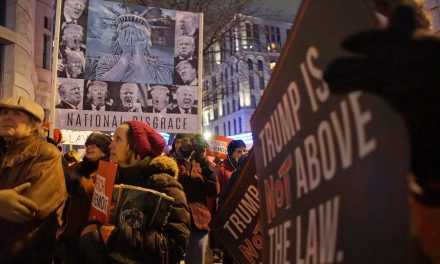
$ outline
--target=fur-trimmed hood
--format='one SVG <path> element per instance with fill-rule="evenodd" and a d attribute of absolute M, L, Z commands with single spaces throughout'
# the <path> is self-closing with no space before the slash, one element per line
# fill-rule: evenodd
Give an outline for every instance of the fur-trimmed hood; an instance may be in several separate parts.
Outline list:
<path fill-rule="evenodd" d="M 149 166 L 153 173 L 166 173 L 172 176 L 173 176 L 173 178 L 177 179 L 179 171 L 178 166 L 175 160 L 169 157 L 163 155 L 154 158 L 150 160 Z"/>

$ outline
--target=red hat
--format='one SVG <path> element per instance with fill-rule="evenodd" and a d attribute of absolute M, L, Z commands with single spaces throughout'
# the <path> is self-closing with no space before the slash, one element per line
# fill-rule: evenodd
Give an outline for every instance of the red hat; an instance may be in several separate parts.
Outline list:
<path fill-rule="evenodd" d="M 153 128 L 146 124 L 139 121 L 130 121 L 126 123 L 128 123 L 132 131 L 133 139 L 135 143 L 138 153 L 142 159 L 146 156 L 153 156 L 153 157 L 161 155 L 164 152 L 166 144 L 165 139 Z"/>

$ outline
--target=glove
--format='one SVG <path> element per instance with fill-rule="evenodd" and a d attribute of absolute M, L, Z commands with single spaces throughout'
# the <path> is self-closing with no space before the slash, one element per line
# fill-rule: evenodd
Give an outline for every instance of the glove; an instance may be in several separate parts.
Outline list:
<path fill-rule="evenodd" d="M 15 223 L 22 223 L 27 222 L 31 220 L 36 217 L 38 210 L 38 205 L 33 201 L 22 195 L 20 195 L 31 187 L 31 183 L 28 182 L 11 189 L 0 190 L 0 217 L 8 221 Z"/>
<path fill-rule="evenodd" d="M 423 202 L 440 205 L 440 122 L 438 112 L 438 98 L 440 98 L 440 38 L 416 28 L 416 15 L 413 7 L 401 5 L 396 7 L 391 15 L 388 28 L 381 30 L 372 30 L 363 32 L 350 36 L 343 41 L 342 45 L 344 49 L 356 53 L 354 57 L 339 58 L 330 63 L 324 74 L 324 78 L 332 92 L 338 93 L 359 90 L 373 93 L 382 98 L 403 116 L 409 131 L 410 141 L 411 168 L 415 175 L 415 181 L 420 187 L 421 191 L 418 195 L 422 198 Z"/>

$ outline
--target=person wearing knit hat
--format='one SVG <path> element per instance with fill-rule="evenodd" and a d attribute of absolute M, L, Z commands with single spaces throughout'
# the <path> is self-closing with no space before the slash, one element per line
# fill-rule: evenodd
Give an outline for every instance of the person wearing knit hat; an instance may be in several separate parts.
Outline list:
<path fill-rule="evenodd" d="M 179 181 L 183 186 L 190 209 L 191 213 L 191 219 L 192 229 L 190 237 L 190 244 L 185 259 L 185 263 L 204 263 L 206 250 L 208 245 L 208 237 L 209 227 L 211 220 L 210 200 L 215 200 L 219 192 L 219 187 L 214 172 L 214 166 L 207 160 L 206 152 L 209 146 L 202 134 L 196 134 L 185 144 L 178 148 L 173 156 L 176 160 L 179 166 Z"/>
<path fill-rule="evenodd" d="M 86 241 L 96 241 L 96 250 L 98 250 L 98 244 L 104 245 L 108 257 L 129 259 L 135 263 L 179 263 L 185 253 L 190 231 L 190 219 L 188 207 L 182 187 L 177 181 L 178 169 L 176 162 L 172 159 L 162 154 L 165 148 L 166 141 L 155 129 L 144 123 L 137 121 L 131 121 L 121 124 L 115 131 L 110 148 L 110 159 L 118 165 L 118 172 L 114 183 L 136 186 L 155 190 L 173 197 L 174 201 L 168 220 L 163 226 L 159 226 L 149 230 L 138 230 L 126 224 L 121 224 L 100 226 L 93 224 L 84 228 L 81 240 Z M 124 256 L 112 254 L 113 248 L 129 248 Z M 143 212 L 139 211 L 139 218 L 146 218 Z M 99 231 L 103 240 L 100 242 L 97 235 Z M 91 253 L 87 258 L 91 259 L 94 257 Z M 120 220 L 120 215 L 115 217 Z"/>
<path fill-rule="evenodd" d="M 36 103 L 24 97 L 18 96 L 16 97 L 4 98 L 0 100 L 0 170 L 1 174 L 0 191 L 0 263 L 29 263 L 30 259 L 34 263 L 51 263 L 55 249 L 57 234 L 63 225 L 63 211 L 67 195 L 60 153 L 58 149 L 41 138 L 40 127 L 44 117 L 44 112 L 42 107 Z"/>
<path fill-rule="evenodd" d="M 216 177 L 219 183 L 220 187 L 220 193 L 219 197 L 223 195 L 228 189 L 232 189 L 234 187 L 229 184 L 231 177 L 235 171 L 237 171 L 239 167 L 238 161 L 246 152 L 246 147 L 245 143 L 241 140 L 232 140 L 227 147 L 227 157 L 222 161 L 218 165 L 215 170 Z M 233 259 L 224 251 L 222 262 L 226 264 L 233 263 Z"/>
<path fill-rule="evenodd" d="M 227 155 L 226 159 L 221 162 L 216 168 L 216 175 L 220 185 L 221 193 L 228 183 L 232 173 L 238 168 L 238 163 L 237 165 L 238 160 L 242 155 L 246 153 L 246 147 L 245 143 L 241 140 L 232 140 L 227 147 Z"/>
<path fill-rule="evenodd" d="M 110 152 L 109 147 L 112 140 L 108 135 L 98 132 L 92 132 L 87 138 L 85 143 L 86 153 L 82 161 L 74 163 L 65 169 L 65 176 L 68 189 L 71 199 L 70 209 L 68 213 L 68 225 L 60 238 L 61 258 L 68 263 L 81 263 L 82 261 L 78 243 L 82 226 L 87 222 L 89 209 L 93 194 L 97 169 L 101 160 L 108 161 Z"/>

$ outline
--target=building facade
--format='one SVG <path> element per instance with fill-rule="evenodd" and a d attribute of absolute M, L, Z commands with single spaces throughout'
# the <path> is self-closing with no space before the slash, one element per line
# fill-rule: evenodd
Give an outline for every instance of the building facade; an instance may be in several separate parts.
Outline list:
<path fill-rule="evenodd" d="M 205 74 L 203 80 L 203 130 L 218 135 L 230 137 L 236 135 L 250 132 L 250 119 L 268 83 L 272 71 L 289 34 L 291 23 L 266 20 L 256 17 L 246 16 L 239 14 L 232 23 L 231 30 L 220 42 L 213 46 L 204 59 L 204 68 Z"/>
<path fill-rule="evenodd" d="M 43 106 L 47 117 L 50 107 L 51 88 L 52 36 L 52 32 L 55 10 L 55 0 L 0 0 L 0 97 L 23 96 L 32 99 Z"/>

